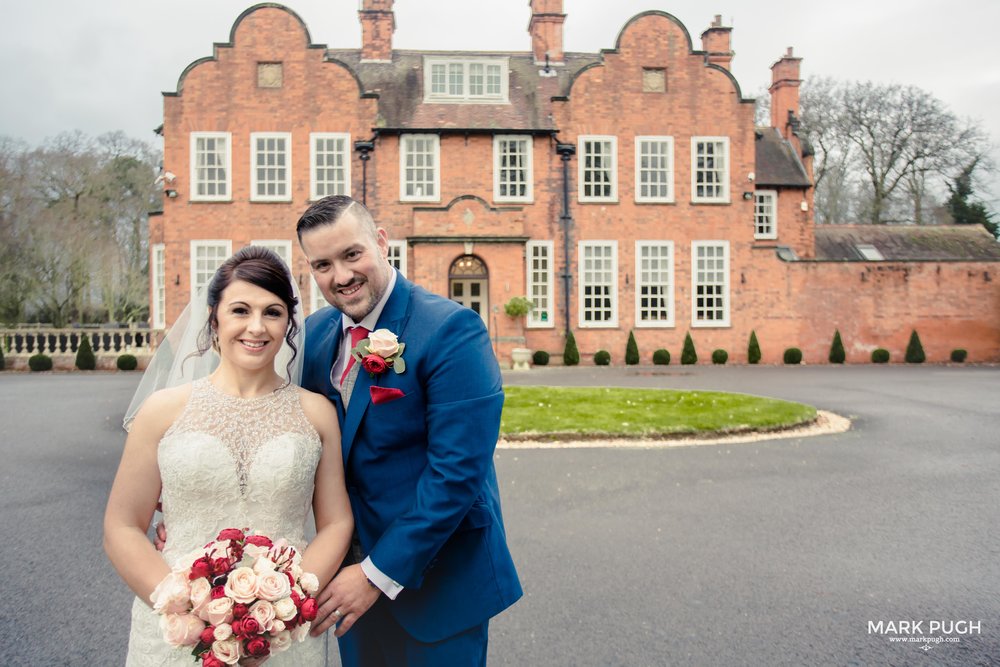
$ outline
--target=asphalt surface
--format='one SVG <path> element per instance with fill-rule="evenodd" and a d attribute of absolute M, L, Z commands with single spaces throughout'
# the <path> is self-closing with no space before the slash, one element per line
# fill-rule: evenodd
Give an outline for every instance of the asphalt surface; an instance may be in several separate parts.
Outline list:
<path fill-rule="evenodd" d="M 846 433 L 809 438 L 657 449 L 498 450 L 497 459 L 509 539 L 527 594 L 491 624 L 490 665 L 987 665 L 1000 663 L 1000 368 L 931 366 L 767 367 L 546 368 L 505 375 L 506 384 L 628 386 L 735 391 L 802 401 L 851 418 L 855 426 Z M 119 422 L 139 376 L 124 374 L 18 374 L 0 373 L 0 564 L 0 665 L 121 665 L 128 635 L 130 595 L 101 552 L 102 511 L 124 440 Z M 899 621 L 919 622 L 918 633 L 899 632 Z M 912 636 L 953 641 L 892 643 Z"/>

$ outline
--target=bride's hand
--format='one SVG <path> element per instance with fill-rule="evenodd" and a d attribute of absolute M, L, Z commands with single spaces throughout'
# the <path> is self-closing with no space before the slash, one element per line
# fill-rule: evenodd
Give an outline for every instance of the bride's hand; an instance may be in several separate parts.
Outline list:
<path fill-rule="evenodd" d="M 155 526 L 154 544 L 157 550 L 161 552 L 164 550 L 167 537 L 166 527 L 164 521 L 159 521 Z"/>

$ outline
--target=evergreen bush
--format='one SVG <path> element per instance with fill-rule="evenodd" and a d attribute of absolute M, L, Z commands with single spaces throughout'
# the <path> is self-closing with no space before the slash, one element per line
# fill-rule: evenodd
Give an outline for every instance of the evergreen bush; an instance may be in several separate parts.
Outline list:
<path fill-rule="evenodd" d="M 761 359 L 761 352 L 754 329 L 751 333 L 748 346 L 748 364 L 758 364 Z"/>
<path fill-rule="evenodd" d="M 912 330 L 908 345 L 905 354 L 905 361 L 908 363 L 922 363 L 927 359 L 920 340 L 916 331 Z"/>
<path fill-rule="evenodd" d="M 76 367 L 80 370 L 96 370 L 96 357 L 91 346 L 89 334 L 83 334 L 77 352 L 75 362 Z"/>
<path fill-rule="evenodd" d="M 681 365 L 692 365 L 697 363 L 697 355 L 693 341 L 689 332 L 686 335 L 681 356 Z"/>
<path fill-rule="evenodd" d="M 959 348 L 951 351 L 950 356 L 951 361 L 955 363 L 962 363 L 966 360 L 967 356 L 967 350 Z"/>
<path fill-rule="evenodd" d="M 829 362 L 835 364 L 843 364 L 846 359 L 846 355 L 839 331 L 839 329 L 835 329 L 835 333 L 829 355 Z"/>
<path fill-rule="evenodd" d="M 39 353 L 30 357 L 28 364 L 31 371 L 48 371 L 52 369 L 53 365 L 52 358 L 47 355 Z"/>
<path fill-rule="evenodd" d="M 665 349 L 658 349 L 653 352 L 652 360 L 654 365 L 669 365 L 671 357 L 669 351 Z"/>
<path fill-rule="evenodd" d="M 128 354 L 122 354 L 117 359 L 116 364 L 118 369 L 122 371 L 132 371 L 136 369 L 138 365 L 138 360 L 134 355 Z"/>
<path fill-rule="evenodd" d="M 593 358 L 595 365 L 601 366 L 605 366 L 609 365 L 611 360 L 611 356 L 609 352 L 605 350 L 600 350 L 595 353 Z"/>
<path fill-rule="evenodd" d="M 5 370 L 5 360 L 3 350 L 3 340 L 4 339 L 0 338 L 0 371 Z"/>
<path fill-rule="evenodd" d="M 547 352 L 542 350 L 538 350 L 533 353 L 532 358 L 532 364 L 539 366 L 544 366 L 549 364 L 550 358 L 550 354 Z"/>
<path fill-rule="evenodd" d="M 890 359 L 890 355 L 889 351 L 883 348 L 877 348 L 872 352 L 871 357 L 871 362 L 879 364 L 888 363 Z"/>
<path fill-rule="evenodd" d="M 783 360 L 786 365 L 797 365 L 801 363 L 802 359 L 802 353 L 800 349 L 795 347 L 785 349 L 783 356 Z"/>
<path fill-rule="evenodd" d="M 579 364 L 580 360 L 579 351 L 572 331 L 568 331 L 563 354 L 563 362 L 565 366 L 574 366 Z"/>
<path fill-rule="evenodd" d="M 720 365 L 724 365 L 728 360 L 728 353 L 723 349 L 717 349 L 713 351 L 711 357 L 713 364 Z"/>
<path fill-rule="evenodd" d="M 634 336 L 634 332 L 630 331 L 625 354 L 625 361 L 626 365 L 637 365 L 640 361 L 640 357 L 637 343 Z"/>

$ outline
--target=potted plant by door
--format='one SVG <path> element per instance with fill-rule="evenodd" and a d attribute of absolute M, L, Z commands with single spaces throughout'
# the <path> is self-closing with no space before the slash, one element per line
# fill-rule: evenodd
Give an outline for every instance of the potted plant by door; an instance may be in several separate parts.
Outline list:
<path fill-rule="evenodd" d="M 521 323 L 522 337 L 524 332 L 524 318 L 531 312 L 533 305 L 531 301 L 523 296 L 515 296 L 508 301 L 504 306 L 505 313 L 510 317 L 514 319 L 519 319 Z M 511 350 L 512 358 L 512 366 L 514 370 L 529 370 L 532 357 L 532 352 L 529 348 L 519 347 Z"/>

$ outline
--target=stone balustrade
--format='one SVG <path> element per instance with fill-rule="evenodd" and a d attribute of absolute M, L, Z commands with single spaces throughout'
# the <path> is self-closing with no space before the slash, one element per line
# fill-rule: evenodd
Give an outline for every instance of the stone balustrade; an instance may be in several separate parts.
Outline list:
<path fill-rule="evenodd" d="M 84 337 L 89 337 L 92 349 L 97 356 L 107 355 L 114 356 L 127 353 L 139 357 L 150 356 L 163 336 L 163 331 L 137 328 L 57 328 L 41 326 L 23 327 L 0 329 L 0 342 L 5 356 L 14 357 L 29 357 L 35 354 L 42 353 L 50 356 L 65 355 L 75 355 Z"/>

